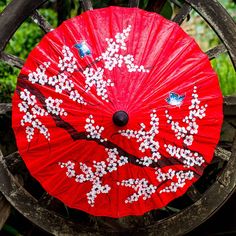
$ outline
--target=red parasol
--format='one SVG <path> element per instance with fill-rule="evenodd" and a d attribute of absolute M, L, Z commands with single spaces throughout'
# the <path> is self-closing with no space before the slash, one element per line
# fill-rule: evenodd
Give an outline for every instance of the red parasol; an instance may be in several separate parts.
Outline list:
<path fill-rule="evenodd" d="M 207 56 L 200 49 L 193 39 L 188 36 L 178 25 L 156 14 L 137 9 L 111 7 L 106 9 L 93 10 L 66 21 L 55 30 L 47 34 L 29 56 L 19 76 L 16 91 L 13 98 L 13 125 L 20 153 L 31 173 L 51 195 L 59 199 L 70 207 L 83 210 L 91 214 L 115 217 L 130 215 L 140 215 L 152 209 L 160 208 L 166 205 L 172 200 L 180 196 L 199 178 L 207 164 L 211 161 L 215 147 L 219 139 L 222 120 L 222 98 L 217 77 L 211 66 Z"/>

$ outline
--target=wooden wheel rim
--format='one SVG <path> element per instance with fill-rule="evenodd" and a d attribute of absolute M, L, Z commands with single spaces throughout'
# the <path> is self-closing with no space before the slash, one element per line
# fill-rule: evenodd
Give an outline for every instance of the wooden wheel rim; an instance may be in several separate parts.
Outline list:
<path fill-rule="evenodd" d="M 218 210 L 235 190 L 236 186 L 236 172 L 234 171 L 236 167 L 236 137 L 232 147 L 232 153 L 230 159 L 221 175 L 213 185 L 203 194 L 201 198 L 192 205 L 178 213 L 170 217 L 157 222 L 144 228 L 140 228 L 136 230 L 136 234 L 143 235 L 144 232 L 149 234 L 162 235 L 181 235 L 190 231 L 202 223 Z M 81 225 L 68 221 L 52 212 L 42 208 L 36 200 L 21 186 L 17 182 L 8 169 L 1 155 L 0 160 L 0 179 L 3 180 L 0 184 L 0 191 L 13 206 L 27 218 L 40 227 L 49 232 L 55 235 L 72 235 L 76 233 L 81 235 L 85 233 L 95 233 L 91 228 L 87 228 Z M 236 27 L 235 23 L 222 6 L 215 0 L 208 1 L 204 0 L 197 1 L 193 0 L 186 0 L 186 9 L 190 11 L 192 7 L 210 24 L 212 28 L 222 40 L 230 55 L 233 64 L 236 68 Z M 2 51 L 11 37 L 23 21 L 37 8 L 47 0 L 34 1 L 28 0 L 13 0 L 0 16 L 0 22 L 6 22 L 0 25 L 0 32 L 4 32 L 0 37 L 0 51 Z M 226 20 L 222 21 L 213 14 L 216 10 L 221 16 Z M 209 205 L 213 198 L 214 205 Z M 111 228 L 110 232 L 117 231 Z M 9 30 L 5 31 L 6 25 Z M 102 233 L 96 232 L 97 236 Z M 179 225 L 183 226 L 180 229 Z"/>

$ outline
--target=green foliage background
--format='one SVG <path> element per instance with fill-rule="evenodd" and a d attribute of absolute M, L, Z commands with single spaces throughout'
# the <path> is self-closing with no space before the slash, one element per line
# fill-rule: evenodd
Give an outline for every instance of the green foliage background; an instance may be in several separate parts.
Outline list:
<path fill-rule="evenodd" d="M 44 35 L 41 29 L 29 19 L 24 22 L 7 45 L 6 52 L 17 56 L 23 59 L 26 59 L 28 54 Z M 229 59 L 228 55 L 222 55 L 211 62 L 218 75 L 220 80 L 220 84 L 224 95 L 235 94 L 236 92 L 236 73 Z M 206 50 L 217 45 L 220 41 L 213 32 L 206 24 L 206 23 L 200 20 L 194 22 L 194 19 L 201 18 L 195 13 L 191 15 L 190 20 L 186 24 L 194 28 L 193 32 L 189 32 L 198 42 L 203 50 Z M 11 102 L 11 97 L 16 85 L 17 77 L 19 70 L 9 66 L 5 63 L 0 61 L 0 102 Z M 40 9 L 40 12 L 55 28 L 60 20 L 57 14 L 56 8 L 53 1 L 47 5 L 45 9 Z M 70 7 L 67 13 L 67 18 L 75 15 L 81 12 L 81 7 L 78 0 L 64 0 L 64 4 Z M 125 5 L 125 0 L 94 0 L 93 2 L 95 8 L 104 7 L 113 4 Z M 220 0 L 221 4 L 225 7 L 232 16 L 236 19 L 236 6 L 233 0 Z M 166 18 L 170 19 L 177 10 L 171 3 L 167 1 L 161 13 Z M 0 0 L 0 13 L 10 1 L 11 0 Z M 145 9 L 148 4 L 148 0 L 140 0 L 140 7 Z M 177 1 L 181 4 L 181 0 Z"/>
<path fill-rule="evenodd" d="M 219 78 L 221 88 L 224 95 L 236 95 L 236 72 L 231 64 L 229 56 L 225 54 L 224 54 L 213 60 L 212 61 L 212 65 L 213 67 L 217 73 Z M 236 22 L 236 1 L 223 0 L 219 0 L 220 3 L 226 8 L 229 13 L 233 18 Z"/>

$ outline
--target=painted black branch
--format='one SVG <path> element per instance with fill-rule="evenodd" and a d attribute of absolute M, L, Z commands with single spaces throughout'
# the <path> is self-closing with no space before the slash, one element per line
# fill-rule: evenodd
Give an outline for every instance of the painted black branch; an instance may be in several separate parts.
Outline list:
<path fill-rule="evenodd" d="M 52 117 L 57 127 L 62 128 L 69 134 L 74 141 L 79 140 L 95 141 L 97 144 L 105 147 L 106 148 L 112 149 L 116 148 L 120 156 L 124 156 L 128 158 L 129 162 L 130 163 L 137 166 L 144 167 L 145 167 L 137 162 L 139 158 L 129 153 L 117 145 L 108 140 L 106 141 L 101 142 L 100 140 L 96 139 L 88 138 L 86 132 L 80 132 L 75 129 L 72 125 L 65 121 L 59 116 L 54 114 L 51 114 Z M 40 90 L 35 87 L 32 87 L 30 82 L 24 79 L 20 78 L 18 80 L 18 88 L 27 89 L 31 94 L 35 95 L 44 108 L 46 107 L 46 103 L 45 102 L 46 98 L 45 97 L 40 91 Z M 183 160 L 163 156 L 161 159 L 154 163 L 149 166 L 149 167 L 154 168 L 159 167 L 161 168 L 166 166 L 181 165 Z M 196 171 L 199 173 L 200 169 Z"/>
<path fill-rule="evenodd" d="M 79 133 L 74 127 L 67 122 L 61 119 L 61 117 L 53 114 L 51 114 L 52 117 L 55 122 L 57 127 L 65 129 L 70 135 L 73 140 L 82 139 L 84 138 L 84 134 L 83 133 Z M 17 85 L 22 88 L 27 90 L 30 91 L 31 94 L 35 95 L 40 102 L 45 109 L 46 107 L 45 99 L 46 101 L 46 99 L 44 95 L 36 88 L 31 86 L 28 81 L 24 80 L 23 80 L 20 78 L 18 78 L 18 82 Z"/>

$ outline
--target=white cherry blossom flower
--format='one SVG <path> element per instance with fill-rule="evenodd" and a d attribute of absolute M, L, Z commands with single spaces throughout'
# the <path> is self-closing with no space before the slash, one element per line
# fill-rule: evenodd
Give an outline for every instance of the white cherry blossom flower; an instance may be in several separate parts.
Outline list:
<path fill-rule="evenodd" d="M 148 157 L 146 156 L 141 158 L 137 160 L 138 163 L 147 166 L 151 165 L 153 162 L 157 162 L 157 160 L 161 158 L 161 156 L 158 150 L 160 146 L 158 141 L 154 140 L 156 136 L 159 132 L 158 127 L 159 129 L 159 119 L 156 114 L 156 110 L 152 110 L 154 111 L 150 114 L 151 122 L 150 120 L 151 128 L 149 131 L 146 131 L 146 125 L 142 123 L 140 125 L 141 127 L 139 131 L 127 129 L 128 130 L 119 130 L 118 133 L 119 133 L 123 136 L 128 138 L 129 139 L 133 138 L 137 140 L 138 144 L 140 142 L 139 149 L 143 154 L 146 150 L 150 150 L 151 154 L 152 155 Z"/>
<path fill-rule="evenodd" d="M 198 134 L 199 126 L 196 122 L 200 119 L 202 119 L 206 116 L 206 112 L 207 104 L 203 105 L 204 106 L 199 106 L 201 102 L 198 98 L 197 89 L 195 85 L 192 96 L 194 98 L 191 100 L 191 104 L 189 107 L 189 114 L 182 119 L 183 125 L 182 125 L 178 122 L 173 121 L 173 116 L 169 115 L 169 111 L 166 110 L 165 114 L 166 112 L 167 123 L 171 125 L 171 129 L 175 132 L 175 135 L 178 140 L 183 139 L 184 144 L 188 145 L 186 146 L 191 146 L 194 140 L 194 135 Z"/>
<path fill-rule="evenodd" d="M 152 194 L 156 193 L 157 187 L 153 185 L 148 183 L 148 182 L 145 178 L 141 179 L 137 178 L 138 179 L 132 179 L 122 180 L 121 182 L 117 182 L 117 185 L 127 187 L 133 188 L 135 191 L 132 195 L 128 197 L 125 201 L 126 204 L 136 202 L 141 198 L 144 200 L 146 200 L 149 198 L 151 198 Z"/>
<path fill-rule="evenodd" d="M 67 161 L 66 163 L 59 162 L 58 165 L 59 164 L 61 168 L 67 168 L 66 175 L 69 178 L 74 178 L 75 182 L 80 183 L 80 184 L 86 182 L 91 182 L 92 186 L 90 190 L 86 195 L 87 197 L 88 203 L 92 208 L 95 204 L 95 201 L 98 195 L 104 193 L 104 194 L 108 193 L 111 189 L 111 187 L 107 184 L 103 185 L 102 182 L 102 178 L 108 173 L 110 173 L 117 170 L 117 168 L 122 166 L 129 162 L 127 157 L 125 157 L 119 158 L 117 148 L 111 149 L 106 148 L 105 150 L 108 156 L 106 160 L 104 161 L 96 162 L 98 161 L 93 161 L 93 163 L 92 167 L 91 167 L 84 163 L 79 162 L 80 169 L 82 173 L 76 173 L 75 168 L 75 163 L 71 161 Z M 93 118 L 91 117 L 88 119 L 90 120 Z"/>

